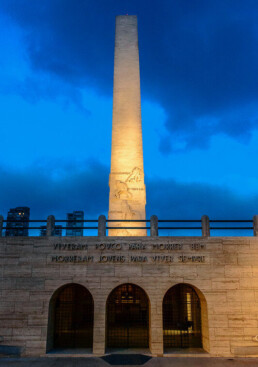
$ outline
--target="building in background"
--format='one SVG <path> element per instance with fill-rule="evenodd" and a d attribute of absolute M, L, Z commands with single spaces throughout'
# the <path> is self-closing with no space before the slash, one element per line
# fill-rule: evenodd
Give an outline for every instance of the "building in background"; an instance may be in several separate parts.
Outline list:
<path fill-rule="evenodd" d="M 53 236 L 57 237 L 61 237 L 62 235 L 62 225 L 56 225 L 55 228 Z M 40 232 L 40 236 L 42 237 L 46 236 L 46 226 L 41 226 L 40 229 L 41 227 Z"/>
<path fill-rule="evenodd" d="M 66 236 L 83 236 L 83 229 L 80 229 L 80 227 L 83 227 L 84 213 L 83 211 L 74 211 L 71 213 L 67 213 L 67 220 L 68 222 L 66 224 L 67 227 L 74 227 L 71 229 L 66 229 Z"/>
<path fill-rule="evenodd" d="M 17 207 L 9 210 L 8 214 L 7 219 L 6 227 L 10 229 L 6 229 L 5 236 L 11 236 L 9 237 L 18 236 L 28 236 L 29 221 L 30 213 L 30 208 L 28 207 Z"/>

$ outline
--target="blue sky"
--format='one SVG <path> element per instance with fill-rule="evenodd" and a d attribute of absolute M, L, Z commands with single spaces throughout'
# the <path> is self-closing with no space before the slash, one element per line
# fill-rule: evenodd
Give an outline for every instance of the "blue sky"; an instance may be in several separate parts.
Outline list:
<path fill-rule="evenodd" d="M 115 16 L 128 13 L 138 15 L 141 79 L 143 139 L 145 174 L 147 193 L 147 215 L 156 214 L 161 218 L 198 219 L 204 213 L 215 219 L 251 219 L 254 214 L 258 214 L 258 172 L 257 168 L 258 144 L 258 1 L 221 0 L 216 2 L 209 0 L 151 0 L 113 0 L 109 1 L 91 0 L 0 0 L 1 49 L 0 68 L 0 170 L 1 174 L 0 211 L 5 217 L 10 206 L 30 206 L 32 218 L 43 218 L 50 214 L 62 219 L 70 210 L 85 210 L 85 218 L 94 218 L 108 211 L 108 181 L 111 147 L 113 56 L 114 50 Z"/>

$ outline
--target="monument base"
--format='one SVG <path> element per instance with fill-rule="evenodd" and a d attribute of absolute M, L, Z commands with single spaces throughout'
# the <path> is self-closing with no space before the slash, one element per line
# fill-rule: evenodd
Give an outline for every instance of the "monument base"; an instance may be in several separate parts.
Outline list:
<path fill-rule="evenodd" d="M 25 237 L 9 238 L 0 238 L 0 246 L 3 262 L 2 266 L 0 319 L 1 327 L 1 345 L 19 348 L 23 356 L 40 356 L 68 349 L 75 352 L 79 349 L 84 350 L 93 355 L 103 355 L 108 350 L 128 349 L 147 350 L 154 356 L 192 353 L 198 351 L 213 357 L 251 357 L 258 356 L 258 326 L 257 322 L 258 306 L 258 237 L 110 237 Z"/>

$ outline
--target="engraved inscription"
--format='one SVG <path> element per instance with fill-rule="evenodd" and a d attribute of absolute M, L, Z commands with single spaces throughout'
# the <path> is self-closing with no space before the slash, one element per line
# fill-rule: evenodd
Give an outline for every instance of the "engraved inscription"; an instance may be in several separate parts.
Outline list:
<path fill-rule="evenodd" d="M 121 250 L 122 247 L 121 244 L 118 244 L 109 243 L 105 244 L 96 244 L 96 249 L 103 250 Z"/>
<path fill-rule="evenodd" d="M 86 250 L 88 249 L 88 245 L 86 244 L 54 244 L 54 250 L 66 251 L 72 251 L 76 250 L 80 251 L 82 250 Z"/>
<path fill-rule="evenodd" d="M 53 243 L 53 249 L 55 250 L 55 254 L 49 254 L 49 263 L 83 263 L 86 265 L 93 262 L 98 263 L 115 263 L 119 264 L 127 263 L 142 264 L 146 263 L 170 265 L 173 266 L 177 264 L 200 264 L 209 263 L 209 255 L 205 256 L 199 252 L 206 248 L 206 244 L 200 243 L 190 243 L 185 244 L 179 243 L 146 243 L 143 241 L 135 242 L 129 242 L 118 243 L 112 242 L 96 243 L 91 245 L 76 243 Z M 186 248 L 192 252 L 190 253 L 181 252 Z M 99 254 L 94 259 L 95 253 Z M 84 251 L 88 251 L 86 253 L 89 256 L 86 256 Z M 148 252 L 153 250 L 153 254 Z M 174 251 L 173 256 L 170 252 Z M 74 250 L 74 254 L 70 252 Z M 58 251 L 61 253 L 56 253 Z"/>
<path fill-rule="evenodd" d="M 144 250 L 146 249 L 146 245 L 144 244 L 129 244 L 129 250 Z"/>
<path fill-rule="evenodd" d="M 180 261 L 178 262 L 184 262 L 182 263 L 191 262 L 199 262 L 197 263 L 205 262 L 205 256 L 189 256 L 183 255 L 181 256 L 180 256 L 178 260 Z"/>
<path fill-rule="evenodd" d="M 158 255 L 156 256 L 152 256 L 152 260 L 155 262 L 168 263 L 174 262 L 174 257 L 172 256 L 164 256 Z"/>
<path fill-rule="evenodd" d="M 131 262 L 147 262 L 148 260 L 147 256 L 131 256 L 130 259 Z"/>
<path fill-rule="evenodd" d="M 181 250 L 183 246 L 182 244 L 153 244 L 153 249 L 156 250 L 170 250 L 168 251 L 175 250 Z"/>
<path fill-rule="evenodd" d="M 51 260 L 52 262 L 61 263 L 84 263 L 93 262 L 94 258 L 93 256 L 75 256 L 77 255 L 69 256 L 65 256 L 59 255 L 61 256 L 52 256 Z"/>
<path fill-rule="evenodd" d="M 108 256 L 102 255 L 104 256 L 100 256 L 99 261 L 101 263 L 118 263 L 123 262 L 121 263 L 125 262 L 125 256 L 118 256 L 106 255 Z"/>
<path fill-rule="evenodd" d="M 205 249 L 206 245 L 205 247 L 205 244 L 195 243 L 193 244 L 191 244 L 190 247 L 192 250 L 196 250 L 196 251 Z"/>

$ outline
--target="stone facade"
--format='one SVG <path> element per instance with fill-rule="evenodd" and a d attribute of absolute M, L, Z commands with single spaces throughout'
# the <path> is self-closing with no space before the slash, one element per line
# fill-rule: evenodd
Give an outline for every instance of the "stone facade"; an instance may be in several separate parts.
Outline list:
<path fill-rule="evenodd" d="M 125 283 L 132 283 L 141 287 L 146 293 L 149 299 L 150 320 L 149 335 L 149 347 L 151 355 L 163 355 L 163 340 L 162 301 L 167 290 L 179 283 L 189 284 L 195 289 L 201 302 L 202 332 L 203 348 L 212 356 L 258 356 L 258 237 L 252 237 L 68 237 L 59 238 L 53 237 L 0 238 L 1 269 L 0 339 L 1 345 L 19 346 L 23 347 L 23 356 L 45 355 L 48 341 L 49 319 L 49 307 L 52 295 L 65 284 L 76 283 L 85 286 L 93 296 L 94 304 L 93 355 L 101 355 L 105 353 L 106 345 L 106 302 L 109 294 L 116 287 Z"/>

